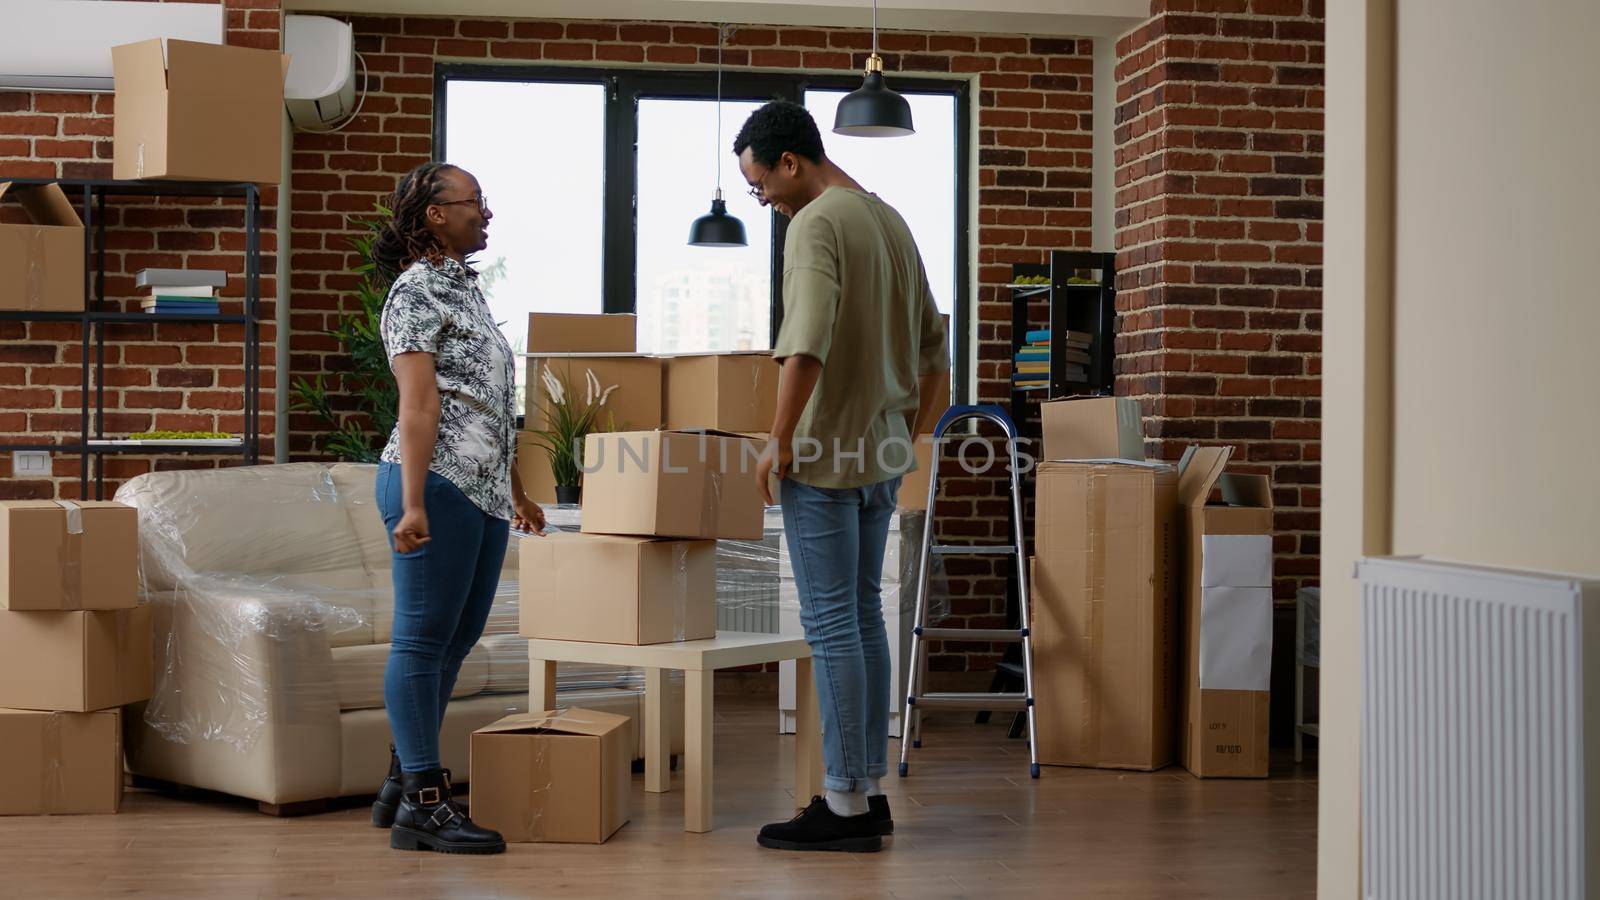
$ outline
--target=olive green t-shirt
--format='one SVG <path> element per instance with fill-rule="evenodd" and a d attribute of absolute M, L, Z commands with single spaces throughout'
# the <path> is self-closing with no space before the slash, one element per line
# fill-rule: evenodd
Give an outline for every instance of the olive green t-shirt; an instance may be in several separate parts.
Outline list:
<path fill-rule="evenodd" d="M 873 194 L 832 186 L 794 216 L 786 234 L 783 285 L 784 314 L 773 356 L 780 360 L 799 353 L 821 361 L 822 374 L 796 426 L 792 478 L 815 487 L 850 488 L 877 483 L 915 469 L 910 442 L 919 400 L 919 376 L 949 370 L 947 339 L 913 235 L 899 213 Z"/>

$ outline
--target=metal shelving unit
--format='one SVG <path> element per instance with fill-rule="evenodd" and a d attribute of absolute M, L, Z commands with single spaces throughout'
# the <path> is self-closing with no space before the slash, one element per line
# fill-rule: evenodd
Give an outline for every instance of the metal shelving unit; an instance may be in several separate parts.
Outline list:
<path fill-rule="evenodd" d="M 1025 285 L 1012 287 L 1012 358 L 1027 343 L 1026 334 L 1032 327 L 1029 309 L 1036 297 L 1045 297 L 1048 304 L 1048 326 L 1052 333 L 1052 351 L 1060 335 L 1069 330 L 1092 334 L 1086 382 L 1067 380 L 1063 354 L 1051 352 L 1048 386 L 1033 388 L 1012 388 L 1012 418 L 1019 428 L 1031 434 L 1029 423 L 1036 419 L 1039 401 L 1081 394 L 1110 394 L 1114 388 L 1115 290 L 1115 253 L 1082 251 L 1052 251 L 1048 264 L 1014 264 L 1012 281 L 1029 276 L 1049 277 L 1048 285 Z M 1069 280 L 1083 272 L 1095 272 L 1096 283 L 1075 283 Z"/>
<path fill-rule="evenodd" d="M 81 312 L 0 311 L 0 321 L 47 322 L 76 322 L 81 324 L 82 406 L 78 441 L 50 444 L 0 443 L 0 452 L 41 451 L 82 457 L 79 497 L 88 497 L 91 463 L 95 463 L 95 498 L 103 499 L 103 466 L 98 463 L 102 454 L 156 454 L 187 453 L 241 455 L 247 465 L 259 463 L 260 303 L 260 199 L 258 186 L 246 183 L 17 178 L 8 180 L 19 186 L 58 184 L 70 199 L 76 199 L 85 229 L 85 309 Z M 240 444 L 232 446 L 148 443 L 139 445 L 90 445 L 89 440 L 105 440 L 104 380 L 106 327 L 121 324 L 159 324 L 172 322 L 241 325 L 244 329 L 244 433 Z M 107 309 L 105 292 L 107 199 L 117 197 L 242 198 L 245 236 L 243 314 L 155 314 Z M 89 385 L 94 384 L 92 429 Z"/>

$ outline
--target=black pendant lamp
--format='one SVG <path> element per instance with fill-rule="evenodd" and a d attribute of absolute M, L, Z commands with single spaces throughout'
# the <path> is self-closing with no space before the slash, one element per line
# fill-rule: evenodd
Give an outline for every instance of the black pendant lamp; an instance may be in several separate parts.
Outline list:
<path fill-rule="evenodd" d="M 720 177 L 722 156 L 721 147 L 722 50 L 725 28 L 719 24 L 718 31 L 716 129 L 714 133 L 714 154 L 716 161 L 716 188 L 710 213 L 696 219 L 692 224 L 688 244 L 697 247 L 745 247 L 747 243 L 744 225 L 739 219 L 728 214 L 721 187 Z"/>
<path fill-rule="evenodd" d="M 883 61 L 878 52 L 877 25 L 877 1 L 873 0 L 873 50 L 867 61 L 863 86 L 842 99 L 837 108 L 833 131 L 837 134 L 859 137 L 899 137 L 914 134 L 911 110 L 906 99 L 888 88 L 883 75 Z"/>

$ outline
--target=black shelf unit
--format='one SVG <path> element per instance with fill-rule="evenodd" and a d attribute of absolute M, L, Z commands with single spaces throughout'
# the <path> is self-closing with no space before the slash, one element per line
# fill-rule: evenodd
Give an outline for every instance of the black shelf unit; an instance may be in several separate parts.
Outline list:
<path fill-rule="evenodd" d="M 188 453 L 242 456 L 246 465 L 259 463 L 260 371 L 260 192 L 255 184 L 245 183 L 86 179 L 18 178 L 6 180 L 19 187 L 56 184 L 77 204 L 85 229 L 85 307 L 82 312 L 0 311 L 0 321 L 81 323 L 82 402 L 78 442 L 44 444 L 0 443 L 0 452 L 41 451 L 82 457 L 79 497 L 88 497 L 92 461 L 95 474 L 95 499 L 103 499 L 103 468 L 99 458 L 106 454 L 161 454 Z M 136 446 L 88 444 L 91 439 L 104 439 L 104 366 L 106 326 L 117 324 L 159 324 L 169 322 L 243 325 L 244 429 L 241 444 L 230 446 L 148 443 Z M 107 309 L 105 291 L 107 199 L 115 197 L 236 198 L 243 200 L 245 237 L 243 314 L 155 314 Z M 94 384 L 94 401 L 91 408 L 89 385 Z"/>
<path fill-rule="evenodd" d="M 1049 284 L 1012 286 L 1012 355 L 1013 365 L 1017 351 L 1027 344 L 1026 333 L 1036 328 L 1029 311 L 1042 296 L 1048 308 L 1046 323 L 1052 334 L 1052 352 L 1061 345 L 1059 336 L 1069 331 L 1091 334 L 1086 381 L 1069 381 L 1066 376 L 1067 361 L 1061 353 L 1050 353 L 1048 387 L 1011 389 L 1011 414 L 1020 430 L 1031 431 L 1027 424 L 1036 419 L 1040 401 L 1076 395 L 1112 394 L 1114 384 L 1115 294 L 1115 253 L 1080 251 L 1051 251 L 1048 264 L 1013 264 L 1012 284 L 1022 277 L 1048 277 Z M 1073 277 L 1093 277 L 1095 283 L 1073 283 Z"/>

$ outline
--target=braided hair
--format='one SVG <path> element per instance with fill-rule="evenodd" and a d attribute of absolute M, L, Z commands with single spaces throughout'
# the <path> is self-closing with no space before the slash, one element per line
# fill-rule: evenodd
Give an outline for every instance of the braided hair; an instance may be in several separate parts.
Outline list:
<path fill-rule="evenodd" d="M 393 214 L 384 225 L 373 245 L 372 254 L 375 265 L 386 277 L 393 278 L 417 260 L 425 258 L 436 263 L 442 261 L 445 252 L 437 235 L 429 228 L 426 218 L 426 210 L 437 198 L 443 186 L 442 174 L 459 168 L 444 162 L 430 162 L 418 166 L 402 177 L 386 204 Z"/>

